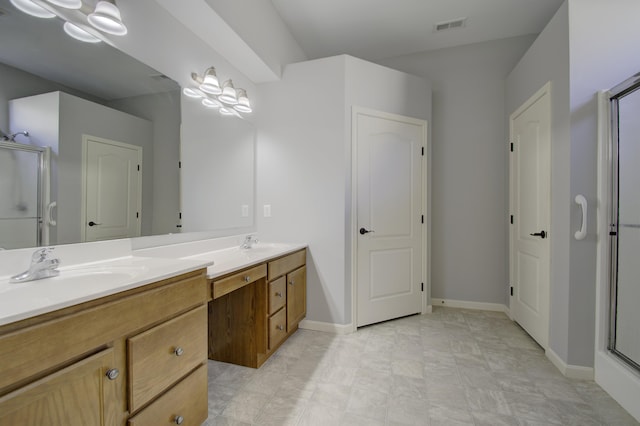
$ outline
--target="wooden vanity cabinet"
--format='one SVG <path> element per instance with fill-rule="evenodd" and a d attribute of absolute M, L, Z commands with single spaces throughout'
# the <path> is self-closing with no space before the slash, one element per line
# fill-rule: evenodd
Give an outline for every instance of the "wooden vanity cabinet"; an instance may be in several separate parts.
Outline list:
<path fill-rule="evenodd" d="M 215 360 L 256 368 L 263 364 L 268 358 L 296 329 L 306 313 L 306 248 L 298 251 L 240 271 L 211 280 L 211 292 L 213 299 L 209 305 L 209 358 Z"/>
<path fill-rule="evenodd" d="M 208 294 L 204 269 L 0 327 L 0 425 L 134 425 L 149 425 L 176 424 L 179 416 L 182 425 L 201 425 L 208 417 L 206 372 L 207 350 L 206 327 Z M 163 408 L 164 417 L 160 418 L 156 411 L 160 404 Z"/>

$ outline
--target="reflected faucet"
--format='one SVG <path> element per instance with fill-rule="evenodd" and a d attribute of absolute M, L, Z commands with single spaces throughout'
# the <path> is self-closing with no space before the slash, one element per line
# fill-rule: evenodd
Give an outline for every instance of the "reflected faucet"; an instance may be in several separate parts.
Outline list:
<path fill-rule="evenodd" d="M 252 235 L 251 234 L 246 236 L 244 241 L 242 245 L 241 246 L 242 249 L 250 249 L 254 246 L 252 245 L 255 244 L 259 242 L 259 240 Z"/>
<path fill-rule="evenodd" d="M 52 277 L 59 275 L 60 271 L 57 269 L 60 264 L 60 259 L 50 256 L 54 249 L 54 247 L 37 249 L 32 255 L 31 262 L 28 270 L 20 274 L 11 277 L 9 281 L 11 283 L 18 283 L 37 280 L 45 278 Z"/>

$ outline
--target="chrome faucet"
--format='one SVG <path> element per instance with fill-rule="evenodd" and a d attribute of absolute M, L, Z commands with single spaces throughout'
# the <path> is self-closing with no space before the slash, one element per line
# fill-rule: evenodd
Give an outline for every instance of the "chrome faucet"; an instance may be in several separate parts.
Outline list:
<path fill-rule="evenodd" d="M 60 271 L 57 269 L 60 264 L 60 259 L 50 256 L 54 248 L 52 247 L 39 249 L 34 252 L 31 259 L 31 263 L 28 270 L 20 274 L 11 277 L 9 281 L 11 283 L 17 283 L 37 280 L 45 278 L 52 277 L 59 275 Z"/>
<path fill-rule="evenodd" d="M 259 240 L 252 235 L 251 234 L 246 236 L 244 241 L 242 245 L 241 246 L 242 249 L 250 249 L 254 246 L 252 245 L 255 244 L 259 242 Z"/>

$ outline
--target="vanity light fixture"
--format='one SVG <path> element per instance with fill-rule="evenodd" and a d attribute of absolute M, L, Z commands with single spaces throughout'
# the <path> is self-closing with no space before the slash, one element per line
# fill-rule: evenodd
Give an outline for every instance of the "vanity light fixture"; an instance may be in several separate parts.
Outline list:
<path fill-rule="evenodd" d="M 102 41 L 77 25 L 70 22 L 65 22 L 63 28 L 66 33 L 73 38 L 80 41 L 90 43 L 98 43 Z"/>
<path fill-rule="evenodd" d="M 195 86 L 183 88 L 183 94 L 189 98 L 200 99 L 202 104 L 207 108 L 216 109 L 221 115 L 228 116 L 243 117 L 240 113 L 250 114 L 253 110 L 245 89 L 235 89 L 231 79 L 226 80 L 221 86 L 214 67 L 208 67 L 202 77 L 195 73 L 191 73 L 191 79 Z"/>
<path fill-rule="evenodd" d="M 109 34 L 118 35 L 123 35 L 127 34 L 127 29 L 122 21 L 120 11 L 113 0 L 100 0 L 96 5 L 94 12 L 88 15 L 87 19 L 92 26 L 101 31 Z"/>
<path fill-rule="evenodd" d="M 54 18 L 56 15 L 39 5 L 35 3 L 30 0 L 11 0 L 11 2 L 16 8 L 25 13 L 32 16 L 40 18 Z"/>
<path fill-rule="evenodd" d="M 114 0 L 102 0 L 98 1 L 93 12 L 87 15 L 86 11 L 89 6 L 80 0 L 40 0 L 36 1 L 30 0 L 9 0 L 16 8 L 29 15 L 41 18 L 52 18 L 57 16 L 65 21 L 64 29 L 67 34 L 75 39 L 85 42 L 94 43 L 102 41 L 92 27 L 104 33 L 116 35 L 127 35 L 127 29 L 122 21 L 120 12 Z M 70 14 L 62 12 L 60 8 L 77 10 Z"/>

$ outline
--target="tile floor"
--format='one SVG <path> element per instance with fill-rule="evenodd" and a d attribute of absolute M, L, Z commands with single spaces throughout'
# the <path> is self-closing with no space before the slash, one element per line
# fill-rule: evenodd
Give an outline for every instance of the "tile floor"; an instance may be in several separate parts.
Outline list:
<path fill-rule="evenodd" d="M 502 313 L 435 307 L 433 314 L 413 316 L 360 329 L 357 333 L 342 336 L 300 329 L 258 370 L 213 361 L 209 361 L 209 418 L 204 425 L 317 425 L 322 426 L 345 425 L 577 425 L 635 425 L 639 424 L 594 382 L 565 379 L 550 362 L 536 343 Z"/>

